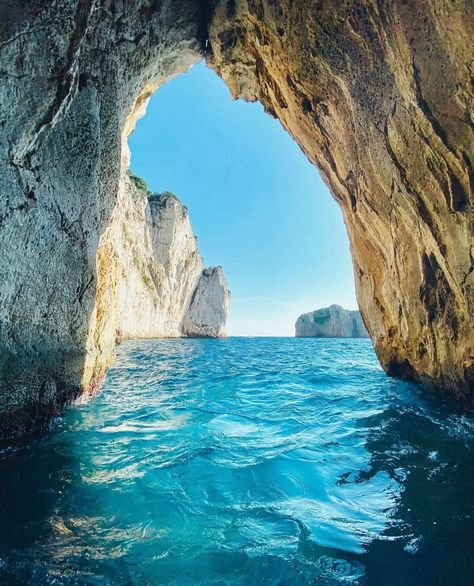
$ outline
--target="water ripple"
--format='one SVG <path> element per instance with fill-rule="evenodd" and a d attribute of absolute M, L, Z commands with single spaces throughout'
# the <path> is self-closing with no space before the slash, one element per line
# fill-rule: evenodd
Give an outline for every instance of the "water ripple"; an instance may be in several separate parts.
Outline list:
<path fill-rule="evenodd" d="M 0 452 L 2 524 L 0 535 L 0 584 L 240 585 L 357 584 L 363 585 L 470 584 L 474 569 L 472 538 L 474 527 L 473 418 L 449 410 L 411 385 L 386 378 L 367 340 L 230 339 L 226 340 L 167 340 L 128 342 L 121 345 L 116 365 L 111 369 L 101 394 L 91 402 L 74 406 L 45 438 Z"/>

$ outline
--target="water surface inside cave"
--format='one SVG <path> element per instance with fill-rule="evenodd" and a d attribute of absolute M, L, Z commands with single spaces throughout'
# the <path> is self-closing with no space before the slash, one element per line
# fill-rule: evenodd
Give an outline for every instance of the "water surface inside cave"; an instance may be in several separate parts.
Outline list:
<path fill-rule="evenodd" d="M 90 402 L 70 409 L 45 437 L 0 451 L 0 495 L 2 527 L 0 534 L 0 584 L 176 584 L 242 585 L 307 584 L 470 584 L 474 569 L 472 538 L 474 527 L 473 418 L 453 412 L 412 385 L 387 378 L 378 364 L 369 340 L 326 340 L 282 338 L 232 338 L 220 340 L 165 340 L 125 342 L 120 346 L 118 360 L 108 374 L 102 393 Z"/>

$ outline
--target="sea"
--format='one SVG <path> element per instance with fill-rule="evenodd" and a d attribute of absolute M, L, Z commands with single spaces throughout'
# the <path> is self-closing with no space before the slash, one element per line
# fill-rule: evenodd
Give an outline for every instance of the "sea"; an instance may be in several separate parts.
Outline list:
<path fill-rule="evenodd" d="M 353 584 L 391 586 L 474 585 L 474 419 L 471 413 L 462 413 L 417 386 L 385 376 L 368 339 L 235 338 L 222 339 L 182 339 L 123 342 L 98 396 L 72 406 L 40 437 L 0 448 L 0 585 L 213 585 L 285 586 Z"/>

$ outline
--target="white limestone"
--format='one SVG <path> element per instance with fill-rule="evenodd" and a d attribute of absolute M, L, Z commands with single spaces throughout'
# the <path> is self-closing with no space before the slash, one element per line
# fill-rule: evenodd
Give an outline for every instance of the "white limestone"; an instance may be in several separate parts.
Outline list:
<path fill-rule="evenodd" d="M 204 270 L 201 275 L 192 297 L 189 308 L 186 314 L 183 325 L 183 333 L 190 337 L 226 337 L 226 319 L 229 307 L 230 294 L 224 276 L 221 266 L 208 268 Z"/>
<path fill-rule="evenodd" d="M 360 338 L 369 337 L 360 313 L 358 310 L 348 310 L 338 305 L 334 305 L 311 312 L 299 316 L 295 325 L 295 337 L 336 338 Z"/>
<path fill-rule="evenodd" d="M 222 270 L 213 268 L 204 270 L 203 263 L 191 225 L 187 209 L 172 193 L 152 194 L 137 188 L 128 176 L 119 199 L 113 224 L 113 245 L 117 259 L 118 271 L 117 339 L 190 336 L 225 337 L 225 325 L 229 302 L 229 292 Z"/>

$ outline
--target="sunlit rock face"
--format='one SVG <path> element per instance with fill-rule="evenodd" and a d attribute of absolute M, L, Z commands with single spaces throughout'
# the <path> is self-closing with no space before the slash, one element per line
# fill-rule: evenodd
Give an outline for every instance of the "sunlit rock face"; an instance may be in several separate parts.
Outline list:
<path fill-rule="evenodd" d="M 191 298 L 189 307 L 183 322 L 183 334 L 190 337 L 226 337 L 226 320 L 229 307 L 230 293 L 221 267 L 211 267 L 203 271 Z"/>
<path fill-rule="evenodd" d="M 295 326 L 295 337 L 332 338 L 365 338 L 369 337 L 368 333 L 364 325 L 360 312 L 348 310 L 338 305 L 333 305 L 300 315 L 297 320 Z"/>
<path fill-rule="evenodd" d="M 0 426 L 3 437 L 23 433 L 79 393 L 94 391 L 114 357 L 117 323 L 119 269 L 111 237 L 112 219 L 124 188 L 128 157 L 127 138 L 153 90 L 200 59 L 204 53 L 235 96 L 261 101 L 270 114 L 277 116 L 325 178 L 342 209 L 350 238 L 359 304 L 380 361 L 389 374 L 420 380 L 465 402 L 473 402 L 474 279 L 473 262 L 471 65 L 473 61 L 471 3 L 466 0 L 436 0 L 416 1 L 282 0 L 277 3 L 257 0 L 202 1 L 29 0 L 3 3 L 0 33 Z"/>
<path fill-rule="evenodd" d="M 474 402 L 474 297 L 473 184 L 472 165 L 473 145 L 472 92 L 473 34 L 472 3 L 465 0 L 394 1 L 390 2 L 330 0 L 284 0 L 277 2 L 241 0 L 217 3 L 210 27 L 209 61 L 226 82 L 235 97 L 261 101 L 268 112 L 278 118 L 322 174 L 341 207 L 349 234 L 359 306 L 383 368 L 394 376 L 418 380 L 465 403 Z"/>
<path fill-rule="evenodd" d="M 192 336 L 221 337 L 226 335 L 226 322 L 229 304 L 228 286 L 221 270 L 205 269 L 192 228 L 188 211 L 172 193 L 152 194 L 138 187 L 128 176 L 125 181 L 125 188 L 119 196 L 110 231 L 110 239 L 117 264 L 117 281 L 118 293 L 110 292 L 111 299 L 117 298 L 116 321 L 117 340 L 143 338 Z"/>

